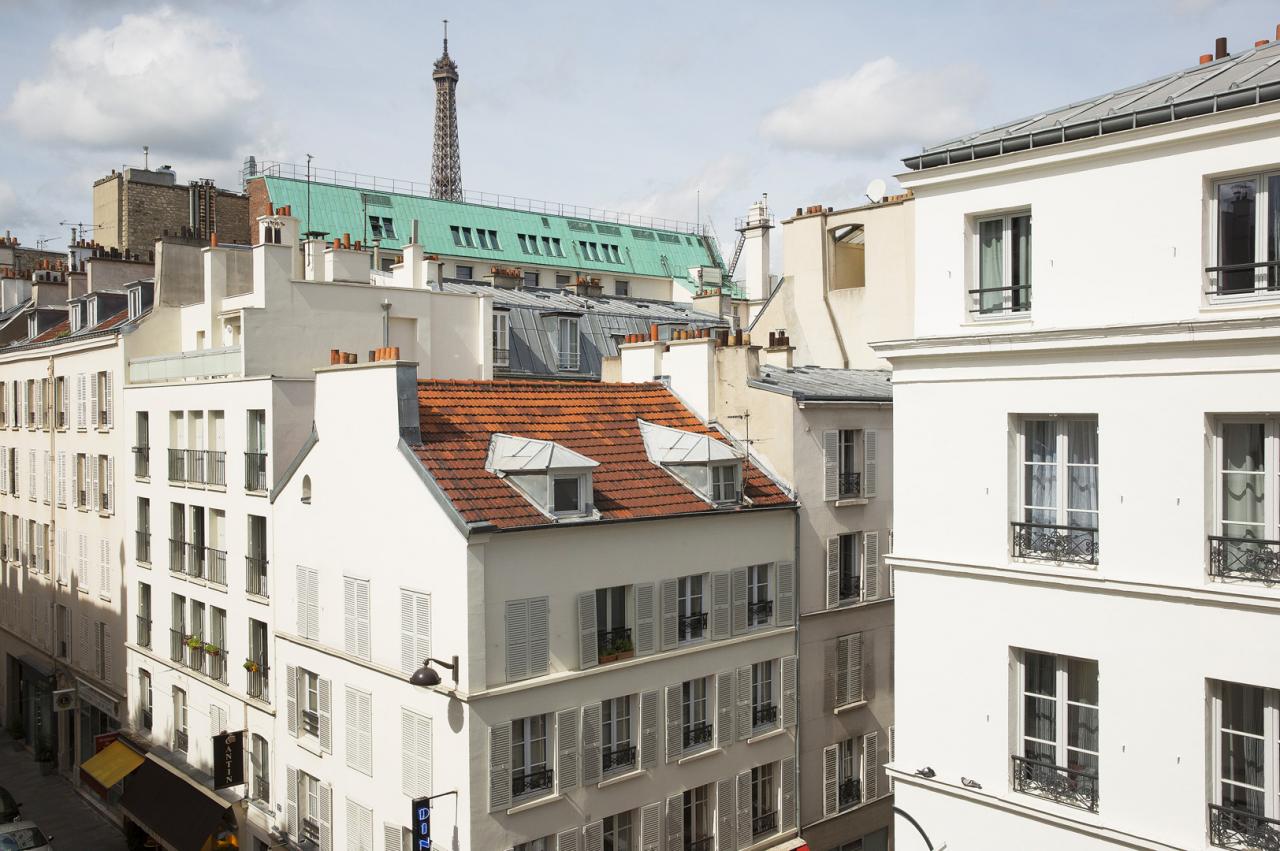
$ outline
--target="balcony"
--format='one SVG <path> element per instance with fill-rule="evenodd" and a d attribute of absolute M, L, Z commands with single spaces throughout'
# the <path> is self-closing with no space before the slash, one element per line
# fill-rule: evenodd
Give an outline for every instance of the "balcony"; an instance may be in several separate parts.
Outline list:
<path fill-rule="evenodd" d="M 208 676 L 214 680 L 226 684 L 227 682 L 227 675 L 225 654 L 223 650 L 219 648 L 218 652 L 208 652 Z"/>
<path fill-rule="evenodd" d="M 693 749 L 711 743 L 713 736 L 713 726 L 705 720 L 691 723 L 686 723 L 683 729 L 683 741 L 685 750 Z"/>
<path fill-rule="evenodd" d="M 598 649 L 598 662 L 602 664 L 622 659 L 629 658 L 634 655 L 634 646 L 630 627 L 620 627 L 614 629 L 599 632 L 597 637 Z"/>
<path fill-rule="evenodd" d="M 777 829 L 777 810 L 756 815 L 752 820 L 752 837 L 758 837 L 773 832 Z"/>
<path fill-rule="evenodd" d="M 204 450 L 205 460 L 204 464 L 206 476 L 206 483 L 213 486 L 226 487 L 226 452 L 219 450 Z"/>
<path fill-rule="evenodd" d="M 197 647 L 190 643 L 187 644 L 187 658 L 186 667 L 199 673 L 204 673 L 207 653 L 204 649 L 203 641 L 197 637 L 196 639 L 199 643 Z"/>
<path fill-rule="evenodd" d="M 764 625 L 768 623 L 772 617 L 774 606 L 773 600 L 768 599 L 750 603 L 747 605 L 748 626 Z"/>
<path fill-rule="evenodd" d="M 134 446 L 133 451 L 135 470 L 135 477 L 140 478 L 150 478 L 150 451 L 149 446 Z"/>
<path fill-rule="evenodd" d="M 507 348 L 495 348 L 493 350 L 493 364 L 495 368 L 507 368 L 510 364 L 510 350 Z"/>
<path fill-rule="evenodd" d="M 1211 282 L 1206 294 L 1212 296 L 1224 296 L 1275 295 L 1280 292 L 1280 261 L 1273 260 L 1253 263 L 1243 263 L 1206 267 L 1205 272 Z"/>
<path fill-rule="evenodd" d="M 267 573 L 268 561 L 265 557 L 246 555 L 246 587 L 247 593 L 262 597 L 269 597 L 269 587 Z"/>
<path fill-rule="evenodd" d="M 185 656 L 185 637 L 182 630 L 170 628 L 171 637 L 170 658 L 173 662 L 181 664 L 184 660 Z"/>
<path fill-rule="evenodd" d="M 1209 804 L 1210 842 L 1212 846 L 1242 851 L 1248 851 L 1280 849 L 1280 821 L 1231 807 Z"/>
<path fill-rule="evenodd" d="M 839 597 L 842 602 L 852 600 L 859 599 L 861 592 L 861 577 L 858 575 L 847 576 L 842 574 L 839 579 Z"/>
<path fill-rule="evenodd" d="M 684 851 L 713 851 L 714 845 L 714 836 L 706 836 L 694 839 L 686 838 L 684 842 Z"/>
<path fill-rule="evenodd" d="M 549 790 L 553 787 L 553 769 L 543 767 L 527 771 L 513 770 L 512 779 L 512 798 L 517 798 L 534 793 Z"/>
<path fill-rule="evenodd" d="M 152 622 L 150 618 L 140 614 L 136 616 L 137 630 L 137 644 L 142 647 L 151 649 L 151 628 Z"/>
<path fill-rule="evenodd" d="M 214 450 L 180 449 L 168 449 L 168 478 L 171 483 L 177 483 L 225 486 L 225 452 Z"/>
<path fill-rule="evenodd" d="M 227 555 L 225 551 L 220 550 L 209 547 L 204 547 L 204 564 L 208 572 L 206 578 L 212 583 L 226 587 L 226 561 Z"/>
<path fill-rule="evenodd" d="M 767 703 L 754 706 L 752 712 L 752 721 L 753 729 L 768 726 L 772 726 L 776 724 L 778 719 L 778 709 L 776 705 L 771 703 Z"/>
<path fill-rule="evenodd" d="M 1094 565 L 1098 562 L 1098 528 L 1091 528 L 1029 523 L 1011 522 L 1014 558 Z"/>
<path fill-rule="evenodd" d="M 207 578 L 206 567 L 206 548 L 199 543 L 194 543 L 187 546 L 188 557 L 187 574 L 192 577 L 201 578 Z"/>
<path fill-rule="evenodd" d="M 1057 803 L 1097 812 L 1098 804 L 1098 778 L 1094 773 L 1014 755 L 1011 756 L 1013 771 L 1013 787 L 1016 791 L 1048 799 Z"/>
<path fill-rule="evenodd" d="M 268 684 L 269 686 L 268 666 L 264 657 L 257 657 L 246 661 L 246 693 L 251 697 L 264 701 L 269 701 Z"/>
<path fill-rule="evenodd" d="M 188 735 L 187 731 L 181 730 L 175 730 L 173 734 L 173 750 L 179 752 L 185 753 L 188 749 Z"/>
<path fill-rule="evenodd" d="M 1274 540 L 1209 536 L 1209 571 L 1211 576 L 1227 579 L 1237 579 L 1261 582 L 1269 585 L 1280 581 L 1280 541 Z"/>
<path fill-rule="evenodd" d="M 606 773 L 619 769 L 634 766 L 638 749 L 634 746 L 623 745 L 611 749 L 607 749 L 602 752 L 602 770 Z"/>
<path fill-rule="evenodd" d="M 678 622 L 678 637 L 681 642 L 703 638 L 707 625 L 707 612 L 698 612 L 685 616 L 680 616 Z"/>
<path fill-rule="evenodd" d="M 128 365 L 128 380 L 130 384 L 156 383 L 226 376 L 239 376 L 243 372 L 241 346 L 228 347 L 132 359 Z"/>
<path fill-rule="evenodd" d="M 136 540 L 136 561 L 148 564 L 151 562 L 151 537 L 149 532 L 138 530 L 135 532 Z"/>
<path fill-rule="evenodd" d="M 245 452 L 245 490 L 253 492 L 266 492 L 268 488 L 267 483 L 267 453 L 261 452 Z"/>
<path fill-rule="evenodd" d="M 984 288 L 968 290 L 970 304 L 968 312 L 982 316 L 996 316 L 1029 312 L 1031 308 L 1031 284 L 1025 284 L 1016 286 L 1000 288 Z"/>
<path fill-rule="evenodd" d="M 838 475 L 838 494 L 840 499 L 855 499 L 861 496 L 861 472 L 840 472 Z"/>
<path fill-rule="evenodd" d="M 861 802 L 861 792 L 860 779 L 852 777 L 846 779 L 839 784 L 838 789 L 838 807 L 842 810 L 856 805 Z"/>
<path fill-rule="evenodd" d="M 169 538 L 170 547 L 169 568 L 172 573 L 187 573 L 187 554 L 189 546 L 185 541 L 179 539 Z"/>

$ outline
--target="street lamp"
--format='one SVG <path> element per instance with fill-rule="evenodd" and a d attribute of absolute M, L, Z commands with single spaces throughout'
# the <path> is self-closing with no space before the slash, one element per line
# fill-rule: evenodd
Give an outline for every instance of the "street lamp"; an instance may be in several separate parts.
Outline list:
<path fill-rule="evenodd" d="M 441 677 L 431 666 L 432 662 L 451 671 L 454 684 L 458 684 L 458 655 L 453 655 L 451 663 L 432 658 L 425 660 L 422 667 L 413 673 L 409 681 L 414 686 L 431 687 L 438 686 L 441 682 Z"/>

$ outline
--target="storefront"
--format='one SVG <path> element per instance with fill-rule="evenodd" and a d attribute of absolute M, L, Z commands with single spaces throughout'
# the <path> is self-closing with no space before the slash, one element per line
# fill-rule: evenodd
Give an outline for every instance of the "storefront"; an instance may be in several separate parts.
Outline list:
<path fill-rule="evenodd" d="M 58 740 L 53 711 L 54 671 L 51 665 L 33 655 L 7 656 L 9 693 L 7 697 L 9 734 L 27 743 L 38 761 L 53 763 L 58 753 Z"/>
<path fill-rule="evenodd" d="M 130 849 L 161 848 L 170 851 L 217 851 L 239 848 L 236 806 L 151 752 L 125 779 L 121 807 L 125 817 L 125 833 Z"/>
<path fill-rule="evenodd" d="M 120 730 L 119 713 L 119 701 L 82 679 L 77 679 L 76 686 L 78 707 L 75 716 L 78 729 L 77 750 L 77 763 L 82 763 L 94 756 L 98 749 L 95 745 L 97 737 Z"/>

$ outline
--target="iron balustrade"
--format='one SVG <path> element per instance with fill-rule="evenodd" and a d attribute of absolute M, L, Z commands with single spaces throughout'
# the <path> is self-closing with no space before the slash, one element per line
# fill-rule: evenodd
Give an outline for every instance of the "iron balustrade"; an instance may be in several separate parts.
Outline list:
<path fill-rule="evenodd" d="M 752 836 L 756 837 L 776 830 L 777 824 L 777 810 L 756 815 L 752 820 Z"/>
<path fill-rule="evenodd" d="M 861 472 L 842 472 L 838 474 L 838 493 L 841 498 L 857 498 L 861 496 Z"/>
<path fill-rule="evenodd" d="M 611 630 L 601 631 L 597 638 L 599 656 L 613 655 L 633 649 L 631 638 L 631 629 L 627 627 L 620 627 Z"/>
<path fill-rule="evenodd" d="M 214 450 L 204 450 L 206 478 L 206 484 L 225 487 L 226 483 L 225 467 L 226 463 L 226 451 Z"/>
<path fill-rule="evenodd" d="M 205 547 L 205 553 L 204 560 L 208 570 L 207 578 L 211 583 L 226 586 L 226 552 L 210 547 Z"/>
<path fill-rule="evenodd" d="M 135 477 L 140 478 L 149 478 L 150 474 L 150 457 L 149 446 L 135 446 L 133 449 L 135 468 Z"/>
<path fill-rule="evenodd" d="M 611 749 L 605 749 L 602 753 L 602 771 L 607 772 L 620 768 L 635 765 L 637 750 L 636 746 L 622 745 Z"/>
<path fill-rule="evenodd" d="M 263 452 L 245 452 L 245 487 L 246 491 L 265 492 L 267 488 L 267 478 L 266 474 L 267 460 L 267 454 Z"/>
<path fill-rule="evenodd" d="M 1253 263 L 1240 263 L 1206 267 L 1205 272 L 1212 280 L 1211 287 L 1205 292 L 1210 295 L 1245 295 L 1255 293 L 1271 293 L 1280 292 L 1280 261 L 1264 261 Z M 1259 286 L 1258 275 L 1259 270 L 1266 270 L 1265 284 Z"/>
<path fill-rule="evenodd" d="M 1010 287 L 973 289 L 968 291 L 972 305 L 969 309 L 970 313 L 985 315 L 1026 312 L 1031 309 L 1031 284 L 1026 284 Z M 999 294 L 999 303 L 988 303 L 985 297 Z M 1007 304 L 1004 293 L 1010 293 Z"/>
<path fill-rule="evenodd" d="M 747 608 L 748 620 L 748 625 L 758 625 L 768 623 L 773 614 L 774 602 L 770 599 L 750 603 Z"/>
<path fill-rule="evenodd" d="M 179 483 L 225 486 L 225 452 L 217 450 L 168 449 L 168 477 L 170 482 Z"/>
<path fill-rule="evenodd" d="M 512 773 L 512 797 L 519 797 L 532 793 L 551 789 L 553 785 L 553 769 L 542 767 L 519 773 Z"/>
<path fill-rule="evenodd" d="M 709 835 L 704 837 L 696 838 L 687 838 L 684 843 L 684 851 L 712 851 L 713 847 L 714 837 Z"/>
<path fill-rule="evenodd" d="M 1244 851 L 1280 851 L 1280 821 L 1233 807 L 1209 804 L 1210 841 L 1213 846 Z"/>
<path fill-rule="evenodd" d="M 225 653 L 221 649 L 216 653 L 208 653 L 208 659 L 209 665 L 208 676 L 214 680 L 226 684 L 227 680 Z"/>
<path fill-rule="evenodd" d="M 64 431 L 67 427 L 67 413 L 63 410 L 56 410 L 56 428 Z"/>
<path fill-rule="evenodd" d="M 185 451 L 180 449 L 168 449 L 168 478 L 170 482 L 183 482 L 187 481 L 185 460 L 186 460 Z"/>
<path fill-rule="evenodd" d="M 752 720 L 753 728 L 776 724 L 778 716 L 778 709 L 776 705 L 772 703 L 765 703 L 753 707 L 752 714 Z"/>
<path fill-rule="evenodd" d="M 679 617 L 678 632 L 680 641 L 696 639 L 703 637 L 707 624 L 707 612 L 699 612 Z"/>
<path fill-rule="evenodd" d="M 254 659 L 257 664 L 257 670 L 247 670 L 246 693 L 251 697 L 265 701 L 269 699 L 268 684 L 268 667 L 264 658 Z"/>
<path fill-rule="evenodd" d="M 150 618 L 140 614 L 136 616 L 137 626 L 137 642 L 139 646 L 150 649 L 151 647 L 151 626 L 152 622 Z"/>
<path fill-rule="evenodd" d="M 861 802 L 861 787 L 859 778 L 847 778 L 838 785 L 838 806 L 842 809 L 855 805 Z"/>
<path fill-rule="evenodd" d="M 206 549 L 201 543 L 192 543 L 187 546 L 188 558 L 188 567 L 187 572 L 189 576 L 200 578 L 207 578 L 206 569 Z"/>
<path fill-rule="evenodd" d="M 187 483 L 204 484 L 207 480 L 205 466 L 206 457 L 203 451 L 192 449 L 183 450 L 185 458 L 185 465 L 186 479 Z"/>
<path fill-rule="evenodd" d="M 136 538 L 136 556 L 138 562 L 145 563 L 151 563 L 151 537 L 149 532 L 138 530 L 135 532 Z"/>
<path fill-rule="evenodd" d="M 506 348 L 493 348 L 493 353 L 494 367 L 508 367 L 510 364 L 510 350 Z"/>
<path fill-rule="evenodd" d="M 1014 790 L 1052 800 L 1058 803 L 1096 812 L 1098 807 L 1098 778 L 1095 772 L 1055 765 L 1050 762 L 1012 755 L 1013 779 Z"/>
<path fill-rule="evenodd" d="M 319 735 L 319 715 L 317 711 L 304 709 L 300 713 L 302 730 L 304 734 L 316 737 Z"/>
<path fill-rule="evenodd" d="M 187 569 L 187 551 L 189 546 L 185 541 L 178 539 L 170 538 L 170 553 L 169 568 L 171 572 L 182 573 L 186 573 Z"/>
<path fill-rule="evenodd" d="M 192 670 L 204 674 L 206 657 L 207 655 L 202 643 L 199 647 L 187 646 L 187 667 Z"/>
<path fill-rule="evenodd" d="M 174 740 L 173 750 L 180 752 L 186 752 L 188 748 L 188 732 L 180 730 L 174 730 Z"/>
<path fill-rule="evenodd" d="M 1011 522 L 1014 558 L 1088 564 L 1098 564 L 1098 528 L 1017 522 Z"/>
<path fill-rule="evenodd" d="M 170 628 L 171 638 L 170 657 L 173 662 L 181 664 L 184 660 L 185 656 L 185 637 L 181 630 Z"/>
<path fill-rule="evenodd" d="M 1209 571 L 1211 576 L 1256 581 L 1271 584 L 1280 581 L 1280 541 L 1274 540 L 1209 536 Z"/>
<path fill-rule="evenodd" d="M 699 721 L 685 726 L 683 730 L 683 740 L 685 749 L 696 747 L 711 742 L 713 735 L 712 725 L 706 721 Z"/>
<path fill-rule="evenodd" d="M 246 556 L 246 589 L 248 593 L 262 597 L 269 597 L 269 588 L 267 578 L 268 561 L 265 557 L 253 556 Z"/>
<path fill-rule="evenodd" d="M 839 582 L 839 595 L 841 600 L 855 599 L 860 597 L 861 587 L 860 576 L 855 575 L 853 576 L 841 576 Z"/>
<path fill-rule="evenodd" d="M 318 822 L 311 818 L 304 818 L 300 820 L 300 841 L 318 849 L 320 841 L 320 827 Z"/>

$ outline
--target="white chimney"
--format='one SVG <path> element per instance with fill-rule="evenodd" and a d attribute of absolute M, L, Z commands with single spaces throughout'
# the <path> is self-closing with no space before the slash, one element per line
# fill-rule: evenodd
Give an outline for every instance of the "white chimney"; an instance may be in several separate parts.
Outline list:
<path fill-rule="evenodd" d="M 767 205 L 767 194 L 750 206 L 747 216 L 739 222 L 738 229 L 743 238 L 742 254 L 740 259 L 743 287 L 747 299 L 751 301 L 762 301 L 770 295 L 770 232 L 773 227 L 773 220 Z"/>

